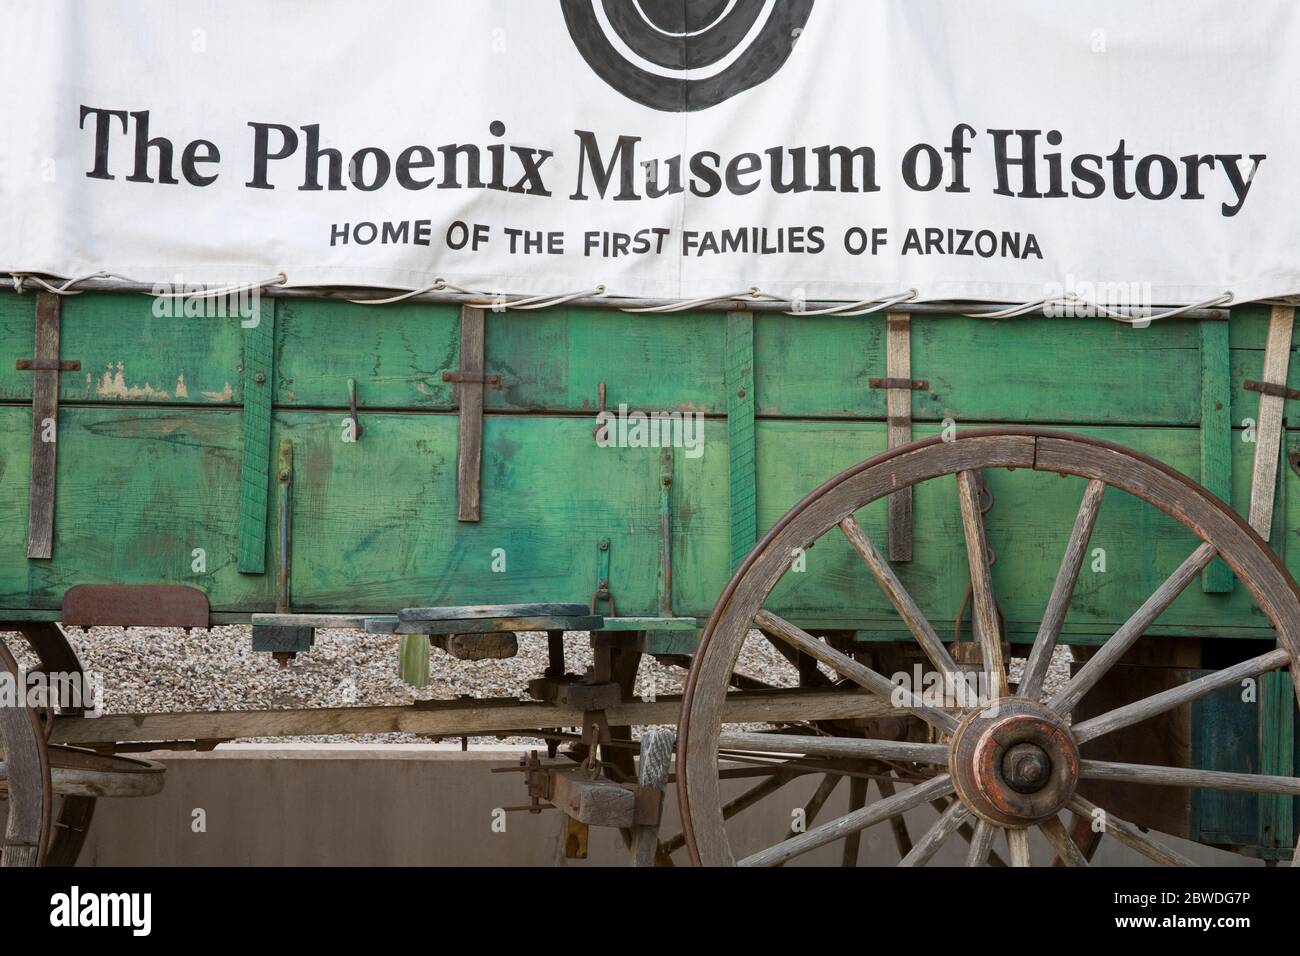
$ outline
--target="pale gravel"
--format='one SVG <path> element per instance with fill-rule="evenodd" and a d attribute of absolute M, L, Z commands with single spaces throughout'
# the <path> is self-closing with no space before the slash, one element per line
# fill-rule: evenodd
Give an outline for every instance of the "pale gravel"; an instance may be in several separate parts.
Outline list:
<path fill-rule="evenodd" d="M 435 649 L 430 652 L 430 686 L 419 691 L 404 684 L 397 674 L 398 638 L 348 630 L 317 630 L 315 646 L 283 668 L 267 654 L 251 652 L 249 627 L 235 625 L 191 630 L 161 628 L 70 628 L 66 630 L 85 667 L 102 679 L 104 713 L 149 713 L 408 704 L 416 700 L 480 697 L 526 698 L 527 681 L 542 674 L 548 664 L 545 633 L 520 633 L 518 656 L 506 660 L 460 662 Z M 780 687 L 796 683 L 795 669 L 754 631 L 743 647 L 737 671 Z M 643 698 L 680 693 L 686 670 L 645 658 L 638 675 L 636 693 Z M 587 633 L 566 634 L 566 661 L 570 672 L 582 672 L 593 662 Z M 408 734 L 312 737 L 316 741 L 419 743 L 423 738 Z M 1049 692 L 1068 679 L 1069 651 L 1059 647 L 1045 685 Z M 23 649 L 21 640 L 9 642 L 16 651 Z M 1023 662 L 1013 660 L 1013 678 Z"/>

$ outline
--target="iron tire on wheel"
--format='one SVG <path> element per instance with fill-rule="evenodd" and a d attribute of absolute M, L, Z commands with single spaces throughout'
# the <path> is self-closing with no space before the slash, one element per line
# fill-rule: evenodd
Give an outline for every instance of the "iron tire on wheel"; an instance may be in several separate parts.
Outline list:
<path fill-rule="evenodd" d="M 1293 687 L 1300 669 L 1300 590 L 1272 550 L 1231 508 L 1176 470 L 1128 449 L 1088 437 L 1036 428 L 969 431 L 952 440 L 932 439 L 910 443 L 864 461 L 825 482 L 787 512 L 745 558 L 720 596 L 703 633 L 686 685 L 678 737 L 678 792 L 687 850 L 695 865 L 774 864 L 863 831 L 924 803 L 951 802 L 903 863 L 921 865 L 967 820 L 976 825 L 967 864 L 984 864 L 999 828 L 1004 829 L 1013 865 L 1028 865 L 1028 830 L 1037 826 L 1066 865 L 1087 863 L 1055 813 L 1066 806 L 1078 815 L 1098 810 L 1073 790 L 1078 778 L 1300 795 L 1300 779 L 1078 760 L 1076 744 L 1175 708 L 1246 677 L 1290 667 Z M 940 742 L 902 746 L 890 741 L 722 733 L 721 706 L 738 657 L 751 627 L 779 636 L 874 694 L 888 693 L 889 680 L 763 608 L 765 600 L 797 556 L 826 533 L 844 532 L 937 669 L 957 669 L 943 644 L 853 517 L 859 509 L 895 491 L 944 476 L 956 476 L 975 598 L 973 616 L 985 672 L 1005 713 L 997 720 L 980 721 L 973 710 L 957 717 L 915 702 L 909 712 L 929 722 Z M 1279 649 L 1083 722 L 1067 722 L 1075 704 L 1211 559 L 1223 558 L 1275 629 Z M 977 490 L 981 470 L 1028 469 L 1084 478 L 1089 483 L 1019 690 L 1012 695 L 1004 666 Z M 1038 699 L 1104 490 L 1121 490 L 1172 517 L 1203 542 L 1093 658 L 1044 704 Z M 830 754 L 893 755 L 920 769 L 913 787 L 739 860 L 727 837 L 719 777 L 719 757 L 737 749 L 803 753 L 810 759 Z M 1000 747 L 1050 748 L 1059 773 L 1032 786 L 1058 788 L 1034 801 L 1013 794 Z M 1158 863 L 1186 865 L 1191 862 L 1130 823 L 1111 817 L 1106 833 Z"/>

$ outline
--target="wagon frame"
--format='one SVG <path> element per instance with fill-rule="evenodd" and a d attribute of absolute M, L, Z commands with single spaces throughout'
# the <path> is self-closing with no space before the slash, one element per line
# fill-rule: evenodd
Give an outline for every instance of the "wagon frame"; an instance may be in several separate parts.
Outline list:
<path fill-rule="evenodd" d="M 1176 309 L 1164 321 L 1196 330 L 1200 365 L 1198 480 L 1111 444 L 1040 428 L 949 430 L 925 397 L 945 356 L 913 344 L 913 321 L 1043 323 L 1051 302 L 1024 307 L 909 303 L 785 303 L 757 293 L 691 303 L 584 296 L 492 299 L 434 289 L 396 299 L 455 308 L 455 362 L 420 375 L 447 384 L 445 413 L 455 415 L 454 538 L 492 506 L 484 487 L 485 400 L 505 377 L 486 342 L 495 317 L 528 308 L 563 324 L 572 310 L 619 309 L 635 323 L 669 322 L 682 312 L 721 326 L 723 405 L 705 409 L 726 441 L 726 552 L 734 572 L 720 599 L 682 614 L 680 554 L 692 539 L 673 489 L 682 464 L 669 449 L 637 465 L 652 481 L 654 578 L 619 615 L 608 538 L 598 536 L 587 607 L 544 604 L 576 597 L 524 588 L 532 604 L 503 607 L 431 602 L 360 613 L 300 605 L 298 549 L 319 547 L 295 528 L 293 503 L 318 463 L 282 434 L 278 304 L 381 300 L 375 293 L 270 287 L 261 320 L 235 336 L 240 362 L 240 494 L 229 540 L 238 571 L 266 582 L 243 610 L 212 609 L 206 591 L 171 578 L 150 583 L 90 580 L 34 586 L 26 606 L 0 611 L 5 627 L 22 633 L 49 673 L 81 669 L 58 626 L 252 624 L 254 647 L 286 659 L 310 649 L 314 628 L 351 627 L 449 644 L 460 637 L 472 658 L 493 638 L 530 630 L 548 633 L 552 664 L 530 689 L 533 699 L 421 702 L 408 706 L 101 716 L 0 708 L 10 804 L 3 865 L 74 862 L 97 797 L 154 793 L 161 768 L 125 755 L 166 748 L 206 748 L 236 738 L 403 732 L 435 737 L 526 734 L 557 742 L 578 736 L 576 754 L 587 777 L 636 791 L 631 727 L 683 723 L 678 760 L 684 834 L 661 841 L 660 862 L 681 847 L 694 862 L 730 862 L 725 820 L 798 776 L 822 776 L 805 814 L 811 826 L 838 781 L 850 780 L 850 815 L 746 855 L 749 863 L 782 862 L 809 848 L 843 840 L 845 862 L 856 862 L 861 829 L 890 820 L 903 862 L 922 863 L 954 832 L 968 838 L 970 864 L 997 858 L 992 835 L 1003 827 L 1012 864 L 1028 863 L 1027 826 L 1040 828 L 1062 862 L 1085 863 L 1097 844 L 1087 824 L 1096 805 L 1076 791 L 1080 778 L 1137 779 L 1079 756 L 1070 724 L 1016 701 L 1011 715 L 1034 732 L 1012 744 L 1051 749 L 1052 768 L 1071 768 L 1048 812 L 1023 810 L 999 765 L 990 794 L 974 772 L 1004 730 L 911 700 L 891 705 L 887 662 L 916 658 L 914 640 L 940 671 L 966 667 L 1004 675 L 1005 639 L 1032 644 L 1022 684 L 1038 692 L 1055 642 L 1100 649 L 1090 658 L 1113 665 L 1193 581 L 1208 595 L 1231 594 L 1235 577 L 1264 609 L 1244 627 L 1171 625 L 1167 632 L 1200 644 L 1219 631 L 1254 642 L 1275 632 L 1282 647 L 1212 667 L 1178 665 L 1185 691 L 1168 685 L 1151 695 L 1189 706 L 1241 680 L 1263 679 L 1259 762 L 1248 774 L 1199 766 L 1159 782 L 1257 791 L 1259 828 L 1251 840 L 1206 840 L 1277 859 L 1291 856 L 1294 804 L 1294 686 L 1282 671 L 1296 658 L 1297 596 L 1290 572 L 1265 542 L 1286 524 L 1283 405 L 1298 394 L 1288 386 L 1293 307 L 1274 304 L 1263 321 L 1265 347 L 1231 351 L 1227 309 Z M 1032 643 L 998 615 L 984 527 L 984 473 L 1002 467 L 1080 477 L 1086 489 L 1046 611 Z M 1119 638 L 1061 630 L 1107 483 L 1184 522 L 1203 542 L 1138 614 L 1116 610 Z M 26 564 L 58 560 L 65 526 L 55 491 L 68 454 L 40 436 L 44 423 L 91 403 L 67 396 L 62 379 L 83 369 L 60 349 L 61 304 L 77 293 L 150 294 L 151 289 L 108 277 L 65 284 L 34 276 L 1 319 L 26 315 L 36 346 L 13 370 L 31 377 L 30 397 L 0 394 L 11 415 L 30 409 L 32 435 L 27 502 Z M 799 323 L 858 321 L 878 336 L 861 389 L 884 398 L 880 412 L 770 413 L 755 344 L 757 325 L 778 345 L 799 348 Z M 928 478 L 955 475 L 971 598 L 971 641 L 940 639 L 895 573 L 937 540 L 916 535 L 913 480 L 897 469 L 939 455 L 958 456 Z M 768 591 L 815 542 L 782 538 L 802 514 L 826 511 L 899 616 L 891 628 L 877 615 L 782 616 L 735 606 L 731 594 Z M 755 429 L 767 419 L 831 431 L 826 421 L 871 425 L 886 447 L 848 470 L 827 466 L 798 490 L 804 498 L 777 521 L 759 520 Z M 798 687 L 762 688 L 735 671 L 735 656 L 745 639 L 769 640 L 800 670 Z M 637 699 L 632 686 L 643 654 L 681 663 L 694 654 L 684 698 Z M 380 416 L 407 410 L 366 402 L 373 383 L 358 372 L 319 412 L 350 420 L 354 442 Z M 1235 408 L 1255 412 L 1246 497 L 1247 523 L 1214 497 L 1232 498 Z M 1187 860 L 1144 835 L 1145 820 L 1113 817 L 1106 832 L 1141 853 L 1168 864 Z M 566 423 L 607 410 L 604 375 L 598 395 L 578 406 L 495 409 L 497 416 L 547 414 Z M 597 664 L 587 675 L 566 674 L 563 633 L 590 630 Z M 855 475 L 886 475 L 886 483 L 848 507 L 821 503 Z M 570 808 L 569 825 L 618 825 L 629 835 L 646 814 L 629 806 L 612 817 Z M 922 802 L 944 807 L 936 826 L 914 844 L 899 814 Z M 854 519 L 858 508 L 878 499 L 886 510 L 883 550 Z M 1132 723 L 1140 702 L 1123 701 L 1079 724 Z M 761 775 L 759 786 L 722 805 L 718 780 Z M 528 778 L 534 797 L 573 775 L 534 767 Z M 936 776 L 917 772 L 928 761 L 951 766 L 957 801 Z M 722 733 L 723 723 L 784 727 L 779 733 Z M 1259 363 L 1241 386 L 1257 406 L 1241 406 L 1238 358 Z M 872 735 L 902 713 L 908 726 L 891 738 Z M 1096 681 L 1073 676 L 1072 706 Z M 18 663 L 0 641 L 0 665 L 17 676 Z M 116 414 L 132 401 L 115 395 L 99 407 Z M 1075 814 L 1075 829 L 1068 834 L 1056 814 Z M 1057 449 L 1058 459 L 1042 464 L 1038 449 Z M 878 788 L 881 800 L 866 804 L 868 783 Z"/>

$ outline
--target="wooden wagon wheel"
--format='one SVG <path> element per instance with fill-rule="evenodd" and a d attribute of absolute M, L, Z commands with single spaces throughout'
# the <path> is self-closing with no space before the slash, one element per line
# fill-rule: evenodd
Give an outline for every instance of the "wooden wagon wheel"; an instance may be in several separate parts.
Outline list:
<path fill-rule="evenodd" d="M 0 707 L 0 796 L 7 799 L 9 808 L 1 866 L 72 866 L 79 856 L 92 820 L 96 797 L 151 795 L 162 789 L 163 767 L 156 763 L 47 744 L 47 716 L 31 707 Z M 19 629 L 38 657 L 41 670 L 48 674 L 83 674 L 79 659 L 60 628 L 54 623 L 36 622 L 22 625 Z M 21 688 L 19 665 L 4 640 L 0 637 L 0 665 Z M 79 714 L 84 708 L 65 708 L 61 714 Z"/>
<path fill-rule="evenodd" d="M 1294 686 L 1300 649 L 1300 591 L 1274 553 L 1230 508 L 1180 473 L 1130 450 L 1091 438 L 1035 429 L 969 431 L 950 441 L 934 439 L 911 443 L 865 461 L 828 481 L 791 509 L 750 553 L 725 588 L 708 622 L 687 682 L 679 728 L 678 789 L 686 845 L 693 863 L 709 865 L 776 865 L 889 820 L 923 804 L 946 800 L 942 814 L 901 861 L 905 865 L 924 865 L 962 825 L 975 824 L 967 864 L 983 865 L 1002 830 L 1013 865 L 1029 865 L 1028 829 L 1038 827 L 1067 866 L 1088 862 L 1059 819 L 1065 809 L 1092 820 L 1104 812 L 1075 792 L 1080 779 L 1300 796 L 1300 778 L 1080 759 L 1077 745 L 1183 705 L 1252 677 L 1290 666 Z M 886 701 L 900 688 L 888 678 L 763 608 L 773 588 L 805 549 L 827 533 L 843 534 L 866 565 L 935 669 L 957 682 L 964 678 L 937 634 L 853 516 L 858 509 L 904 487 L 955 475 L 973 591 L 975 632 L 993 702 L 964 709 L 932 706 L 905 690 L 901 708 L 928 724 L 933 742 L 730 732 L 720 722 L 721 705 L 737 657 L 750 629 L 757 625 Z M 1216 555 L 1231 567 L 1276 631 L 1278 649 L 1081 722 L 1069 722 L 1076 704 Z M 1021 681 L 1013 692 L 1004 662 L 977 490 L 980 469 L 1029 469 L 1087 478 L 1086 490 Z M 1043 701 L 1043 683 L 1106 488 L 1121 490 L 1173 517 L 1202 542 L 1063 687 Z M 734 752 L 874 760 L 909 769 L 913 785 L 738 860 L 727 837 L 718 772 L 720 755 Z M 1184 866 L 1190 862 L 1130 822 L 1102 816 L 1103 832 L 1158 863 Z"/>

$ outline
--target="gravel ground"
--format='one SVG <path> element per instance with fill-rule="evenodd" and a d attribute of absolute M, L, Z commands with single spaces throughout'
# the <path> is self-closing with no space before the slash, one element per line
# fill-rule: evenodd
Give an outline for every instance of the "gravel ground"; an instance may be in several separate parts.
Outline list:
<path fill-rule="evenodd" d="M 251 652 L 248 626 L 227 626 L 190 632 L 161 628 L 70 628 L 67 633 L 86 669 L 102 676 L 104 713 L 161 712 L 407 704 L 420 699 L 454 699 L 461 696 L 526 698 L 527 680 L 541 675 L 548 664 L 545 633 L 520 634 L 518 657 L 470 663 L 456 660 L 435 649 L 431 653 L 429 687 L 417 690 L 404 684 L 397 675 L 398 639 L 351 630 L 319 630 L 314 648 L 283 668 L 267 654 Z M 738 671 L 779 687 L 796 683 L 796 670 L 754 631 L 742 650 Z M 643 697 L 680 693 L 686 671 L 646 658 L 638 675 L 636 693 Z M 566 635 L 566 658 L 570 672 L 581 672 L 593 662 L 587 634 Z M 407 733 L 365 736 L 308 738 L 317 741 L 420 742 L 424 739 Z M 1069 651 L 1060 647 L 1046 682 L 1049 691 L 1068 678 Z M 1012 678 L 1016 677 L 1024 662 L 1012 661 Z M 10 645 L 23 650 L 23 641 Z"/>

